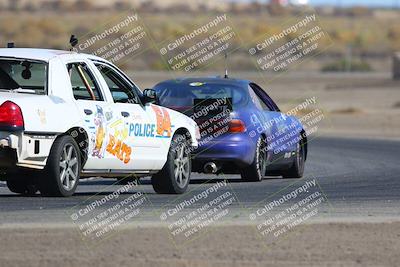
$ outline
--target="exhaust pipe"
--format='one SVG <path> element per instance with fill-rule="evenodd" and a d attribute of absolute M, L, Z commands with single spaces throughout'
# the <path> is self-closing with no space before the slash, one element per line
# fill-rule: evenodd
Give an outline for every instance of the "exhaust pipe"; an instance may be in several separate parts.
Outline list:
<path fill-rule="evenodd" d="M 6 139 L 0 139 L 0 148 L 7 147 L 9 146 L 9 141 Z"/>
<path fill-rule="evenodd" d="M 218 172 L 219 168 L 216 164 L 217 163 L 211 162 L 209 162 L 205 164 L 203 169 L 204 171 L 204 173 L 209 174 L 216 174 Z"/>

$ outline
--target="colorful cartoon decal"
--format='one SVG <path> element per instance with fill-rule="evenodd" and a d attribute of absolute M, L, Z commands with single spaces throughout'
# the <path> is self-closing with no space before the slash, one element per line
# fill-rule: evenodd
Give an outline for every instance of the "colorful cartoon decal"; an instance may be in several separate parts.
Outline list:
<path fill-rule="evenodd" d="M 40 110 L 42 109 L 38 109 L 37 112 L 38 115 L 40 120 L 41 124 L 47 124 L 46 114 L 46 110 L 44 109 Z"/>
<path fill-rule="evenodd" d="M 171 129 L 171 123 L 170 116 L 167 109 L 158 107 L 159 106 L 152 106 L 152 107 L 155 112 L 157 121 L 157 135 L 161 137 L 171 137 L 172 130 Z M 166 136 L 165 134 L 166 132 Z"/>
<path fill-rule="evenodd" d="M 114 131 L 114 137 L 118 139 L 124 140 L 129 136 L 128 134 L 128 130 L 127 126 L 126 128 L 122 119 L 120 119 L 109 125 L 110 129 Z"/>
<path fill-rule="evenodd" d="M 115 156 L 120 160 L 127 164 L 130 162 L 132 149 L 127 145 L 120 140 L 115 138 L 113 135 L 109 135 L 109 142 L 107 148 L 107 152 Z"/>
<path fill-rule="evenodd" d="M 113 114 L 111 110 L 110 112 L 106 112 L 105 115 L 106 118 L 109 123 L 110 119 L 111 121 L 113 117 Z"/>
<path fill-rule="evenodd" d="M 172 130 L 171 119 L 167 109 L 156 106 L 152 106 L 156 116 L 156 123 L 146 123 L 140 122 L 130 123 L 126 122 L 122 119 L 113 120 L 113 113 L 105 110 L 100 106 L 96 106 L 96 112 L 94 115 L 94 120 L 86 118 L 85 122 L 88 124 L 88 128 L 92 131 L 91 146 L 93 149 L 91 155 L 101 159 L 105 157 L 105 153 L 108 153 L 114 156 L 126 164 L 130 162 L 133 148 L 129 145 L 131 138 L 139 137 L 146 138 L 171 138 Z"/>
<path fill-rule="evenodd" d="M 99 158 L 104 158 L 104 153 L 103 144 L 105 144 L 104 140 L 106 136 L 106 132 L 105 131 L 106 127 L 105 122 L 105 116 L 104 116 L 102 107 L 98 106 L 95 107 L 97 107 L 97 111 L 95 115 L 94 122 L 96 129 L 95 145 L 91 156 L 95 156 Z"/>

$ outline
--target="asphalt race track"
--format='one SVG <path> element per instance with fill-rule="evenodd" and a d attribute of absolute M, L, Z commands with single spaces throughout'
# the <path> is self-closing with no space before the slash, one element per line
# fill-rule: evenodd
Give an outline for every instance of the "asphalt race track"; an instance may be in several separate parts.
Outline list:
<path fill-rule="evenodd" d="M 309 142 L 309 155 L 306 167 L 305 178 L 315 177 L 330 203 L 329 212 L 321 215 L 318 219 L 371 221 L 394 217 L 398 217 L 400 213 L 400 167 L 399 160 L 400 142 L 396 141 L 335 138 L 319 137 Z M 88 200 L 92 201 L 103 197 L 118 189 L 122 185 L 113 185 L 116 180 L 108 179 L 83 180 L 79 185 L 77 192 L 72 198 L 43 198 L 39 196 L 27 197 L 17 195 L 10 192 L 4 183 L 0 183 L 0 225 L 43 223 L 54 224 L 71 224 L 70 210 Z M 269 178 L 259 183 L 243 183 L 238 180 L 238 176 L 227 175 L 217 176 L 195 175 L 189 188 L 190 192 L 185 197 L 196 194 L 224 179 L 228 179 L 231 187 L 240 203 L 236 208 L 241 211 L 240 215 L 231 218 L 232 222 L 248 218 L 245 208 L 257 205 L 262 201 L 290 184 L 295 183 L 296 179 Z M 179 196 L 173 195 L 159 195 L 154 192 L 148 179 L 144 179 L 134 191 L 122 195 L 122 198 L 127 198 L 136 192 L 144 192 L 152 204 L 143 206 L 144 221 L 159 222 L 159 217 L 165 207 L 176 201 Z M 102 208 L 112 207 L 116 200 L 112 200 L 106 203 Z M 198 205 L 203 204 L 200 199 Z"/>

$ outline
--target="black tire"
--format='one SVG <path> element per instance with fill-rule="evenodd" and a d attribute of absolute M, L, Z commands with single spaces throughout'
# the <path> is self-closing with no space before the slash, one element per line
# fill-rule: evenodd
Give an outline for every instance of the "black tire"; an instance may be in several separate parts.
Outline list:
<path fill-rule="evenodd" d="M 14 193 L 25 195 L 29 195 L 30 196 L 35 195 L 38 190 L 38 189 L 35 182 L 35 178 L 33 174 L 34 173 L 22 172 L 23 171 L 16 173 L 7 175 L 7 186 L 10 191 Z"/>
<path fill-rule="evenodd" d="M 180 194 L 185 193 L 187 189 L 190 182 L 191 170 L 190 145 L 185 135 L 177 134 L 173 138 L 171 144 L 168 155 L 167 161 L 162 170 L 156 174 L 152 176 L 151 181 L 154 189 L 157 193 L 164 194 Z"/>
<path fill-rule="evenodd" d="M 241 177 L 243 181 L 250 182 L 261 182 L 264 177 L 266 173 L 267 159 L 267 144 L 265 138 L 266 137 L 260 136 L 257 142 L 253 163 L 247 167 L 241 170 Z"/>
<path fill-rule="evenodd" d="M 138 181 L 140 179 L 136 177 L 125 177 L 123 178 L 117 178 L 117 184 L 120 185 L 128 185 L 130 183 L 134 183 Z"/>
<path fill-rule="evenodd" d="M 56 139 L 53 145 L 48 158 L 47 163 L 42 175 L 38 180 L 40 193 L 44 196 L 51 196 L 68 197 L 74 194 L 79 181 L 81 168 L 81 157 L 79 148 L 75 141 L 71 136 L 65 135 Z"/>
<path fill-rule="evenodd" d="M 303 139 L 301 139 L 297 145 L 296 153 L 293 164 L 291 166 L 288 170 L 283 171 L 282 175 L 284 179 L 285 178 L 299 178 L 303 177 L 305 164 L 305 145 Z"/>

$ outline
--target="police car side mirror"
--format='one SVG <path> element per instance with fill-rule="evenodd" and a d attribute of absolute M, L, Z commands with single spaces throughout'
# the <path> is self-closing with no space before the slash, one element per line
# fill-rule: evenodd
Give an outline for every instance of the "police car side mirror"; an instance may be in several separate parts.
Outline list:
<path fill-rule="evenodd" d="M 143 92 L 143 100 L 144 104 L 151 103 L 155 103 L 157 102 L 157 98 L 156 91 L 153 89 L 145 89 Z"/>

